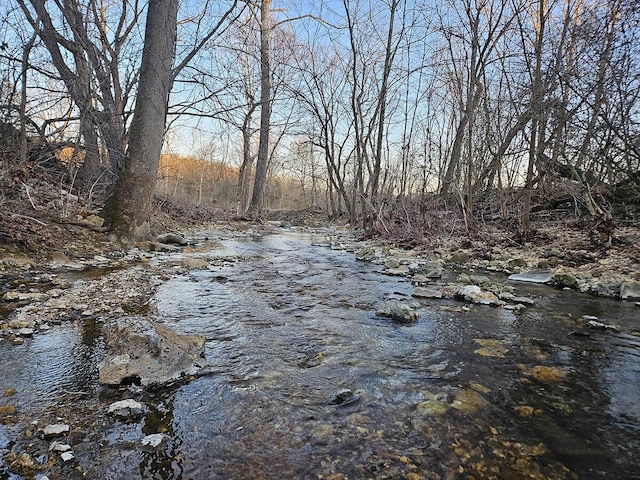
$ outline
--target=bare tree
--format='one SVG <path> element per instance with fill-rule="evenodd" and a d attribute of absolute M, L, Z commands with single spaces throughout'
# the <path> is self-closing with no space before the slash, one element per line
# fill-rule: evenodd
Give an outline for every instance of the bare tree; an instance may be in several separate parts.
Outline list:
<path fill-rule="evenodd" d="M 129 12 L 129 2 L 124 2 L 117 25 L 112 34 L 113 40 L 109 41 L 104 16 L 104 11 L 93 0 L 83 14 L 79 2 L 71 0 L 57 5 L 58 11 L 43 0 L 28 0 L 33 12 L 23 0 L 17 0 L 27 19 L 39 36 L 51 56 L 52 61 L 80 114 L 80 128 L 84 141 L 86 153 L 82 173 L 86 184 L 91 184 L 102 172 L 100 142 L 104 145 L 107 158 L 107 164 L 110 175 L 107 185 L 114 181 L 116 172 L 123 166 L 125 149 L 124 128 L 124 106 L 130 90 L 122 88 L 120 77 L 122 73 L 119 54 L 138 20 L 139 11 L 135 8 Z M 69 38 L 61 35 L 53 15 L 62 20 L 70 33 Z M 95 27 L 96 33 L 93 40 L 88 28 L 91 24 Z"/>
<path fill-rule="evenodd" d="M 271 5 L 271 0 L 261 0 L 260 7 L 260 91 L 260 123 L 258 153 L 256 164 L 256 171 L 252 196 L 248 211 L 249 215 L 253 217 L 259 217 L 263 206 L 269 156 L 269 146 L 271 111 L 271 78 L 270 39 L 272 30 Z"/>

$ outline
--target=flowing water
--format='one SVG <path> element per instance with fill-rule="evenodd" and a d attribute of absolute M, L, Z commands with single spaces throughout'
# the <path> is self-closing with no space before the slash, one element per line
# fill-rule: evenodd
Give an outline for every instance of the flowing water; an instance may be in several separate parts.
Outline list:
<path fill-rule="evenodd" d="M 96 364 L 104 354 L 99 327 L 90 322 L 61 325 L 19 346 L 1 345 L 0 385 L 16 387 L 16 400 L 33 417 L 61 418 L 70 423 L 75 463 L 63 466 L 61 478 L 150 479 L 220 479 L 461 478 L 541 478 L 640 479 L 640 338 L 624 333 L 639 329 L 637 305 L 537 286 L 517 285 L 517 292 L 535 297 L 536 304 L 518 315 L 507 310 L 443 300 L 420 301 L 414 305 L 421 318 L 415 324 L 398 324 L 374 314 L 385 300 L 396 299 L 411 302 L 412 285 L 405 279 L 382 275 L 376 265 L 356 261 L 353 254 L 316 245 L 312 235 L 289 231 L 252 239 L 226 239 L 210 252 L 189 254 L 208 258 L 209 268 L 177 275 L 161 287 L 153 302 L 157 318 L 179 332 L 204 334 L 211 373 L 179 386 L 137 394 L 151 409 L 140 421 L 119 422 L 101 414 L 120 392 L 102 391 L 96 384 Z M 17 447 L 11 438 L 19 432 L 19 442 L 28 443 L 30 430 L 23 423 L 0 427 L 0 450 Z M 586 331 L 580 320 L 583 315 L 597 315 L 602 322 L 618 325 L 621 331 Z M 141 437 L 158 431 L 168 435 L 168 442 L 153 452 L 140 447 Z M 0 478 L 20 478 L 6 471 L 0 470 Z"/>

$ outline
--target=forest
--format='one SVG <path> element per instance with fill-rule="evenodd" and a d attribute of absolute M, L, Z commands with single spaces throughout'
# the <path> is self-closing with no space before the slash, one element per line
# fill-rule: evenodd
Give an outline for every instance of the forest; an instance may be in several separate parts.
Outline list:
<path fill-rule="evenodd" d="M 556 480 L 638 478 L 640 423 L 640 1 L 629 0 L 1 0 L 0 13 L 0 479 L 255 479 Z"/>
<path fill-rule="evenodd" d="M 107 227 L 125 237 L 141 237 L 148 233 L 148 222 L 163 197 L 240 218 L 259 219 L 272 210 L 314 209 L 377 233 L 419 235 L 434 212 L 454 213 L 471 232 L 477 222 L 500 219 L 524 239 L 533 236 L 532 217 L 541 212 L 561 212 L 562 216 L 585 219 L 608 242 L 617 223 L 634 221 L 640 196 L 640 100 L 640 6 L 633 0 L 452 0 L 444 2 L 396 0 L 312 0 L 301 2 L 278 0 L 203 2 L 164 0 L 146 2 L 10 0 L 3 4 L 0 48 L 0 168 L 3 211 L 0 235 L 11 240 L 16 223 L 37 226 L 32 183 L 45 176 L 55 188 L 53 204 L 66 204 L 69 196 L 78 197 L 77 208 L 99 214 Z M 58 208 L 49 214 L 72 216 L 77 213 Z"/>

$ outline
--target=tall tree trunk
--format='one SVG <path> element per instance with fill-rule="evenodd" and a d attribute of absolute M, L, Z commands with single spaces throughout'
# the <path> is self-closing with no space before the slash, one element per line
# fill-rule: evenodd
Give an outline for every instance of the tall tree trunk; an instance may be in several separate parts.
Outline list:
<path fill-rule="evenodd" d="M 35 43 L 36 37 L 35 33 L 24 46 L 21 65 L 21 92 L 19 112 L 20 112 L 20 163 L 21 165 L 25 163 L 27 159 L 28 149 L 28 139 L 26 127 L 27 116 L 26 112 L 27 102 L 29 55 Z M 6 164 L 5 168 L 9 166 Z"/>
<path fill-rule="evenodd" d="M 104 209 L 104 213 L 114 232 L 127 239 L 141 239 L 150 236 L 149 221 L 152 211 L 152 201 L 164 135 L 168 98 L 172 83 L 172 67 L 176 41 L 176 35 L 178 0 L 150 0 L 148 8 L 144 44 L 136 104 L 131 126 L 129 148 L 123 171 L 119 176 L 114 190 Z"/>
<path fill-rule="evenodd" d="M 531 230 L 530 217 L 531 204 L 533 192 L 533 186 L 534 168 L 538 150 L 538 134 L 543 135 L 544 132 L 539 132 L 539 126 L 542 121 L 542 112 L 543 108 L 542 103 L 543 98 L 542 71 L 542 51 L 546 18 L 546 10 L 547 0 L 537 0 L 537 18 L 533 20 L 536 21 L 535 60 L 531 100 L 532 119 L 526 182 L 523 208 L 522 223 L 522 227 L 525 237 L 529 235 Z"/>
<path fill-rule="evenodd" d="M 396 52 L 396 48 L 392 45 L 393 41 L 395 16 L 398 5 L 398 0 L 392 0 L 390 7 L 390 14 L 389 25 L 387 35 L 387 42 L 385 50 L 385 57 L 382 81 L 378 99 L 378 127 L 375 153 L 371 184 L 371 199 L 374 203 L 378 194 L 379 179 L 380 175 L 382 158 L 382 151 L 386 118 L 387 96 L 389 79 L 392 65 Z"/>
<path fill-rule="evenodd" d="M 261 7 L 260 41 L 261 87 L 261 110 L 259 140 L 258 153 L 256 164 L 256 170 L 252 197 L 248 211 L 249 215 L 253 217 L 259 217 L 263 208 L 266 183 L 267 172 L 269 160 L 269 143 L 271 108 L 271 78 L 270 55 L 270 35 L 271 31 L 270 18 L 270 10 L 271 0 L 262 0 Z"/>
<path fill-rule="evenodd" d="M 242 127 L 243 151 L 243 160 L 239 172 L 236 194 L 237 214 L 242 215 L 246 212 L 247 208 L 251 175 L 253 159 L 254 158 L 251 152 L 252 115 L 257 105 L 252 103 L 244 118 Z"/>

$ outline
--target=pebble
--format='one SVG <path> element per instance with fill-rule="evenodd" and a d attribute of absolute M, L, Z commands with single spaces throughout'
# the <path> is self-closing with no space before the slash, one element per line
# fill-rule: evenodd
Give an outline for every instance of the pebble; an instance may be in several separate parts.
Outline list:
<path fill-rule="evenodd" d="M 72 452 L 68 451 L 64 451 L 66 452 L 61 453 L 60 458 L 65 462 L 67 462 L 72 460 L 75 458 Z"/>
<path fill-rule="evenodd" d="M 55 441 L 50 445 L 49 450 L 52 451 L 59 453 L 63 453 L 68 451 L 71 450 L 71 446 L 67 444 L 63 444 Z"/>

